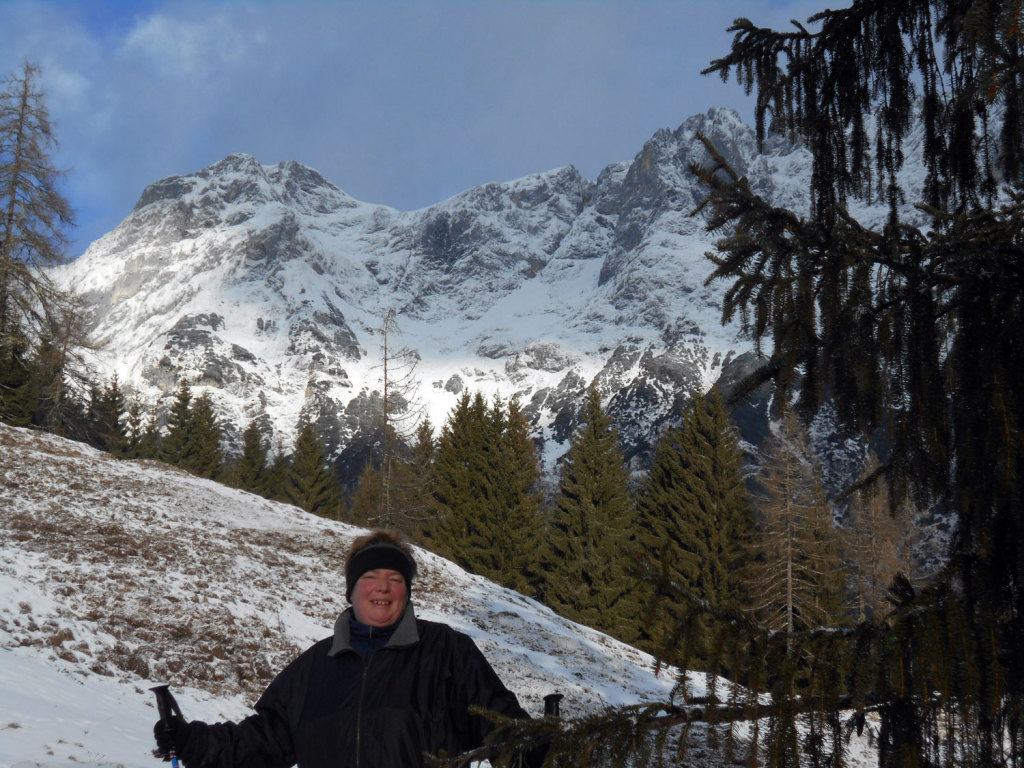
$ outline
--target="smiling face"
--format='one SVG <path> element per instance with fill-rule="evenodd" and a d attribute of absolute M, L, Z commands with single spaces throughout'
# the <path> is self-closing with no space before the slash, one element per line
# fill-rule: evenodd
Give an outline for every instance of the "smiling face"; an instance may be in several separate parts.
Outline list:
<path fill-rule="evenodd" d="M 407 601 L 407 589 L 405 578 L 396 570 L 384 568 L 366 571 L 358 580 L 353 590 L 351 600 L 356 619 L 361 623 L 373 627 L 382 627 L 391 625 L 398 621 L 405 609 Z"/>

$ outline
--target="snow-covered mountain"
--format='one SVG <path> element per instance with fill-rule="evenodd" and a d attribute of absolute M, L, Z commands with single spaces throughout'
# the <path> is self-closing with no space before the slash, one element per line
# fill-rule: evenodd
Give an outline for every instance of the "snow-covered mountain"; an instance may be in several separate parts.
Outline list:
<path fill-rule="evenodd" d="M 204 480 L 155 462 L 118 460 L 83 445 L 42 433 L 0 426 L 0 768 L 152 767 L 153 685 L 170 682 L 187 718 L 214 720 L 243 718 L 271 676 L 301 649 L 330 634 L 336 614 L 344 608 L 342 564 L 347 546 L 361 530 Z M 607 706 L 666 700 L 678 677 L 668 669 L 655 676 L 652 658 L 593 630 L 569 622 L 534 601 L 477 577 L 426 551 L 417 550 L 420 572 L 411 592 L 420 616 L 449 623 L 471 636 L 530 714 L 542 715 L 544 694 L 563 692 L 562 712 L 568 718 L 592 714 Z M 725 765 L 729 760 L 706 745 L 697 727 L 689 756 L 703 766 Z M 852 765 L 872 765 L 865 738 L 853 744 Z M 689 695 L 705 695 L 704 675 L 688 675 Z"/>
<path fill-rule="evenodd" d="M 742 368 L 751 348 L 734 325 L 721 326 L 721 285 L 705 286 L 712 239 L 691 212 L 702 195 L 687 167 L 705 153 L 695 134 L 703 131 L 768 198 L 801 211 L 807 204 L 809 153 L 776 139 L 759 155 L 753 133 L 732 111 L 713 109 L 652 137 L 631 163 L 611 164 L 592 182 L 570 166 L 508 182 L 482 185 L 423 210 L 408 212 L 358 202 L 308 167 L 291 161 L 267 167 L 248 155 L 234 155 L 197 173 L 167 178 L 149 186 L 124 222 L 55 274 L 61 283 L 79 290 L 95 313 L 95 338 L 104 347 L 96 366 L 102 380 L 115 374 L 147 403 L 166 409 L 183 376 L 211 395 L 225 420 L 236 428 L 227 438 L 237 448 L 239 431 L 255 417 L 287 448 L 301 413 L 316 421 L 332 453 L 344 466 L 368 439 L 382 388 L 382 329 L 385 313 L 394 310 L 400 332 L 389 334 L 389 344 L 414 350 L 418 388 L 408 396 L 440 427 L 463 390 L 520 398 L 549 463 L 564 452 L 586 386 L 595 381 L 637 467 L 660 427 L 676 417 L 686 395 Z"/>

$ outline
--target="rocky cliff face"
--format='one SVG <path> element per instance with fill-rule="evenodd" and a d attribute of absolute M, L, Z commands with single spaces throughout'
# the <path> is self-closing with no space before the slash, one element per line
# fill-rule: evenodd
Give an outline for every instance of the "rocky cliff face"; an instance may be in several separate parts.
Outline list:
<path fill-rule="evenodd" d="M 235 448 L 248 421 L 258 418 L 286 450 L 300 415 L 317 421 L 334 457 L 350 465 L 364 452 L 381 405 L 384 314 L 394 309 L 399 331 L 389 333 L 390 348 L 405 347 L 416 363 L 415 388 L 404 393 L 410 408 L 440 426 L 463 390 L 520 398 L 549 465 L 565 451 L 586 387 L 595 381 L 620 430 L 630 459 L 640 469 L 660 429 L 677 418 L 686 396 L 749 364 L 750 345 L 720 319 L 721 285 L 706 286 L 712 239 L 691 212 L 701 197 L 687 166 L 705 156 L 696 132 L 707 134 L 764 195 L 791 208 L 805 209 L 809 158 L 804 150 L 777 142 L 758 155 L 753 133 L 730 111 L 715 110 L 653 135 L 631 163 L 611 164 L 592 182 L 570 167 L 474 188 L 429 208 L 408 213 L 356 201 L 314 171 L 294 162 L 265 167 L 249 156 L 234 155 L 198 173 L 164 179 L 148 187 L 124 222 L 57 273 L 58 280 L 81 291 L 95 312 L 95 336 L 104 347 L 99 376 L 115 374 L 147 403 L 166 410 L 182 377 L 211 394 L 229 429 L 226 438 Z M 754 440 L 764 426 L 760 404 L 744 415 L 745 430 Z"/>

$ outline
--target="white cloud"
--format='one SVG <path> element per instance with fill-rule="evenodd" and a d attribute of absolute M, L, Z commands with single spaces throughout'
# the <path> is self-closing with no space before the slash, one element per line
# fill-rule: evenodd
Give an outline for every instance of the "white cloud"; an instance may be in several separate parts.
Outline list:
<path fill-rule="evenodd" d="M 172 79 L 214 76 L 228 68 L 243 66 L 252 59 L 255 50 L 265 39 L 265 35 L 258 31 L 251 36 L 243 35 L 233 13 L 219 10 L 208 14 L 193 12 L 189 15 L 173 16 L 163 12 L 141 19 L 127 34 L 118 53 L 122 59 L 143 64 L 162 76 Z"/>

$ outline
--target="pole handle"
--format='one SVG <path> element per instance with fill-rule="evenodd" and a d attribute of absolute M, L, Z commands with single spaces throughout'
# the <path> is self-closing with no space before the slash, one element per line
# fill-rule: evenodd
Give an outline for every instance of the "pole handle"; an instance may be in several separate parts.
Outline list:
<path fill-rule="evenodd" d="M 166 726 L 170 726 L 172 717 L 176 716 L 184 722 L 185 720 L 178 704 L 170 690 L 170 686 L 165 684 L 152 687 L 149 689 L 155 693 L 160 721 Z M 179 762 L 173 749 L 169 752 L 169 756 L 172 768 L 179 768 Z"/>
<path fill-rule="evenodd" d="M 563 698 L 563 694 L 557 693 L 552 693 L 544 696 L 544 712 L 545 716 L 560 717 L 560 702 Z"/>
<path fill-rule="evenodd" d="M 150 690 L 154 692 L 157 700 L 157 706 L 160 718 L 165 725 L 169 725 L 172 716 L 175 715 L 184 720 L 181 710 L 178 704 L 170 690 L 170 686 L 165 684 L 152 687 Z"/>

